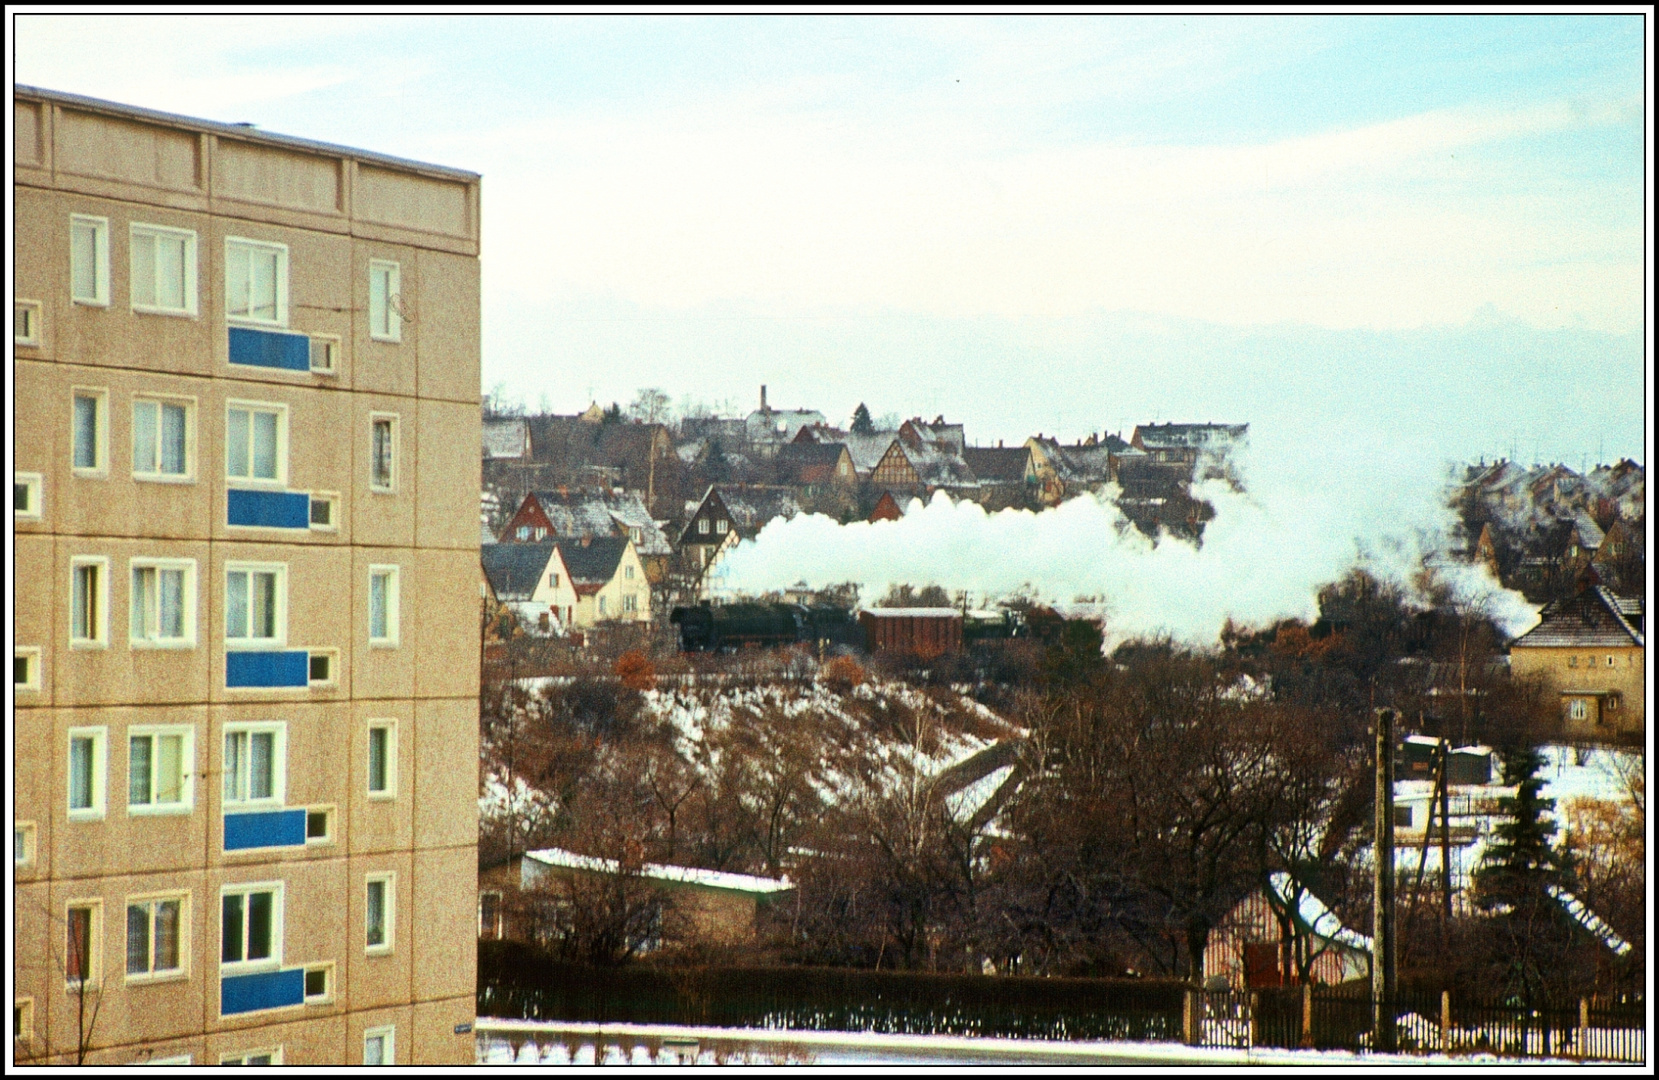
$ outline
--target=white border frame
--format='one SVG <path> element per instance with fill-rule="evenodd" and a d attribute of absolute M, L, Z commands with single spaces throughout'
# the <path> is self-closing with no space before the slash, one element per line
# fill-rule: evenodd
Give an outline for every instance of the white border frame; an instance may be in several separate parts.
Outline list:
<path fill-rule="evenodd" d="M 192 559 L 153 557 L 133 557 L 128 560 L 128 584 L 129 598 L 128 641 L 129 649 L 144 650 L 192 650 L 198 645 L 198 600 L 197 561 Z M 141 638 L 134 635 L 132 624 L 138 597 L 138 590 L 133 583 L 137 571 L 146 568 L 160 570 L 184 570 L 184 636 L 179 638 Z M 159 606 L 159 590 L 155 599 Z"/>
<path fill-rule="evenodd" d="M 263 328 L 287 329 L 289 321 L 289 247 L 285 243 L 229 235 L 225 236 L 225 317 L 227 324 Z M 229 268 L 231 263 L 233 247 L 239 245 L 275 252 L 278 256 L 275 286 L 276 317 L 274 321 L 266 320 L 249 315 L 233 314 L 229 308 Z"/>
<path fill-rule="evenodd" d="M 194 318 L 199 314 L 198 260 L 197 235 L 195 230 L 146 222 L 129 221 L 129 298 L 131 310 L 136 314 L 144 314 Z M 140 303 L 133 293 L 133 283 L 136 279 L 133 266 L 137 256 L 136 238 L 142 234 L 163 238 L 183 239 L 185 247 L 183 273 L 184 307 L 176 308 Z"/>
<path fill-rule="evenodd" d="M 105 217 L 70 213 L 70 242 L 68 252 L 69 275 L 68 288 L 72 305 L 107 309 L 110 305 L 110 268 L 109 219 Z M 95 297 L 89 298 L 75 297 L 74 292 L 74 229 L 77 224 L 90 225 L 95 230 L 94 273 Z"/>
<path fill-rule="evenodd" d="M 195 726 L 186 724 L 134 725 L 128 727 L 127 769 L 128 773 L 127 797 L 130 801 L 131 769 L 131 741 L 133 737 L 152 737 L 182 735 L 184 739 L 180 754 L 181 774 L 180 782 L 181 801 L 177 803 L 157 803 L 153 801 L 155 784 L 152 758 L 151 802 L 141 804 L 127 803 L 127 816 L 166 816 L 191 814 L 194 809 L 194 785 L 196 770 Z"/>

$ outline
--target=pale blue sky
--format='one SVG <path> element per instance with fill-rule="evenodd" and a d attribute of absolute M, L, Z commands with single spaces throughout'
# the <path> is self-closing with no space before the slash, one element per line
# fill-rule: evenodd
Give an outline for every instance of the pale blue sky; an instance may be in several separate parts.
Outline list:
<path fill-rule="evenodd" d="M 1043 431 L 1069 437 L 1150 419 L 1227 419 L 1331 433 L 1363 429 L 1458 456 L 1509 452 L 1579 464 L 1585 455 L 1644 457 L 1644 24 L 1638 16 L 1306 17 L 398 17 L 17 17 L 16 81 L 474 169 L 484 178 L 484 379 L 562 409 L 629 397 L 640 385 L 748 408 L 763 381 L 776 405 L 812 405 L 841 420 L 862 399 L 877 413 L 947 413 L 983 442 Z"/>

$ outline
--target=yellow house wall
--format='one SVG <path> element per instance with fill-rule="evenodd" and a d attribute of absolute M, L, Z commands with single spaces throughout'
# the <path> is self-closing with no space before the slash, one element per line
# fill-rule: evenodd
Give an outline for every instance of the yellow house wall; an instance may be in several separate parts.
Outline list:
<path fill-rule="evenodd" d="M 1645 728 L 1645 681 L 1644 650 L 1639 647 L 1589 649 L 1585 648 L 1549 648 L 1514 646 L 1510 653 L 1511 672 L 1517 677 L 1536 677 L 1541 679 L 1553 698 L 1571 691 L 1599 692 L 1618 691 L 1622 698 L 1619 709 L 1604 711 L 1598 720 L 1594 706 L 1585 722 L 1573 722 L 1568 718 L 1563 698 L 1561 717 L 1572 733 L 1585 735 L 1641 733 Z M 1610 667 L 1607 662 L 1610 656 L 1615 661 Z"/>

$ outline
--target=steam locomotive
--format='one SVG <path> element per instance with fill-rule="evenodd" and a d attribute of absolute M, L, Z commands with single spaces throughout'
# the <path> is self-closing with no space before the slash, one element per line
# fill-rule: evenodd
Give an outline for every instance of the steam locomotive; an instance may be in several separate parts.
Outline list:
<path fill-rule="evenodd" d="M 678 628 L 681 652 L 715 652 L 760 647 L 779 647 L 802 644 L 824 647 L 839 645 L 872 651 L 866 632 L 851 609 L 833 606 L 807 606 L 786 603 L 748 602 L 712 606 L 708 603 L 673 608 L 669 621 Z M 978 642 L 1026 636 L 1024 621 L 1012 611 L 967 613 L 963 616 L 961 637 L 964 647 Z"/>

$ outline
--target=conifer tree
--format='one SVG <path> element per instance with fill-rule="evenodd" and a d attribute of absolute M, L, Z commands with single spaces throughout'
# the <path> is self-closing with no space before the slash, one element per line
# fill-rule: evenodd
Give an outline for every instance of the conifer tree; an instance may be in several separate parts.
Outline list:
<path fill-rule="evenodd" d="M 865 404 L 861 402 L 856 409 L 851 422 L 851 431 L 856 434 L 865 435 L 874 433 L 874 426 L 868 409 Z"/>

